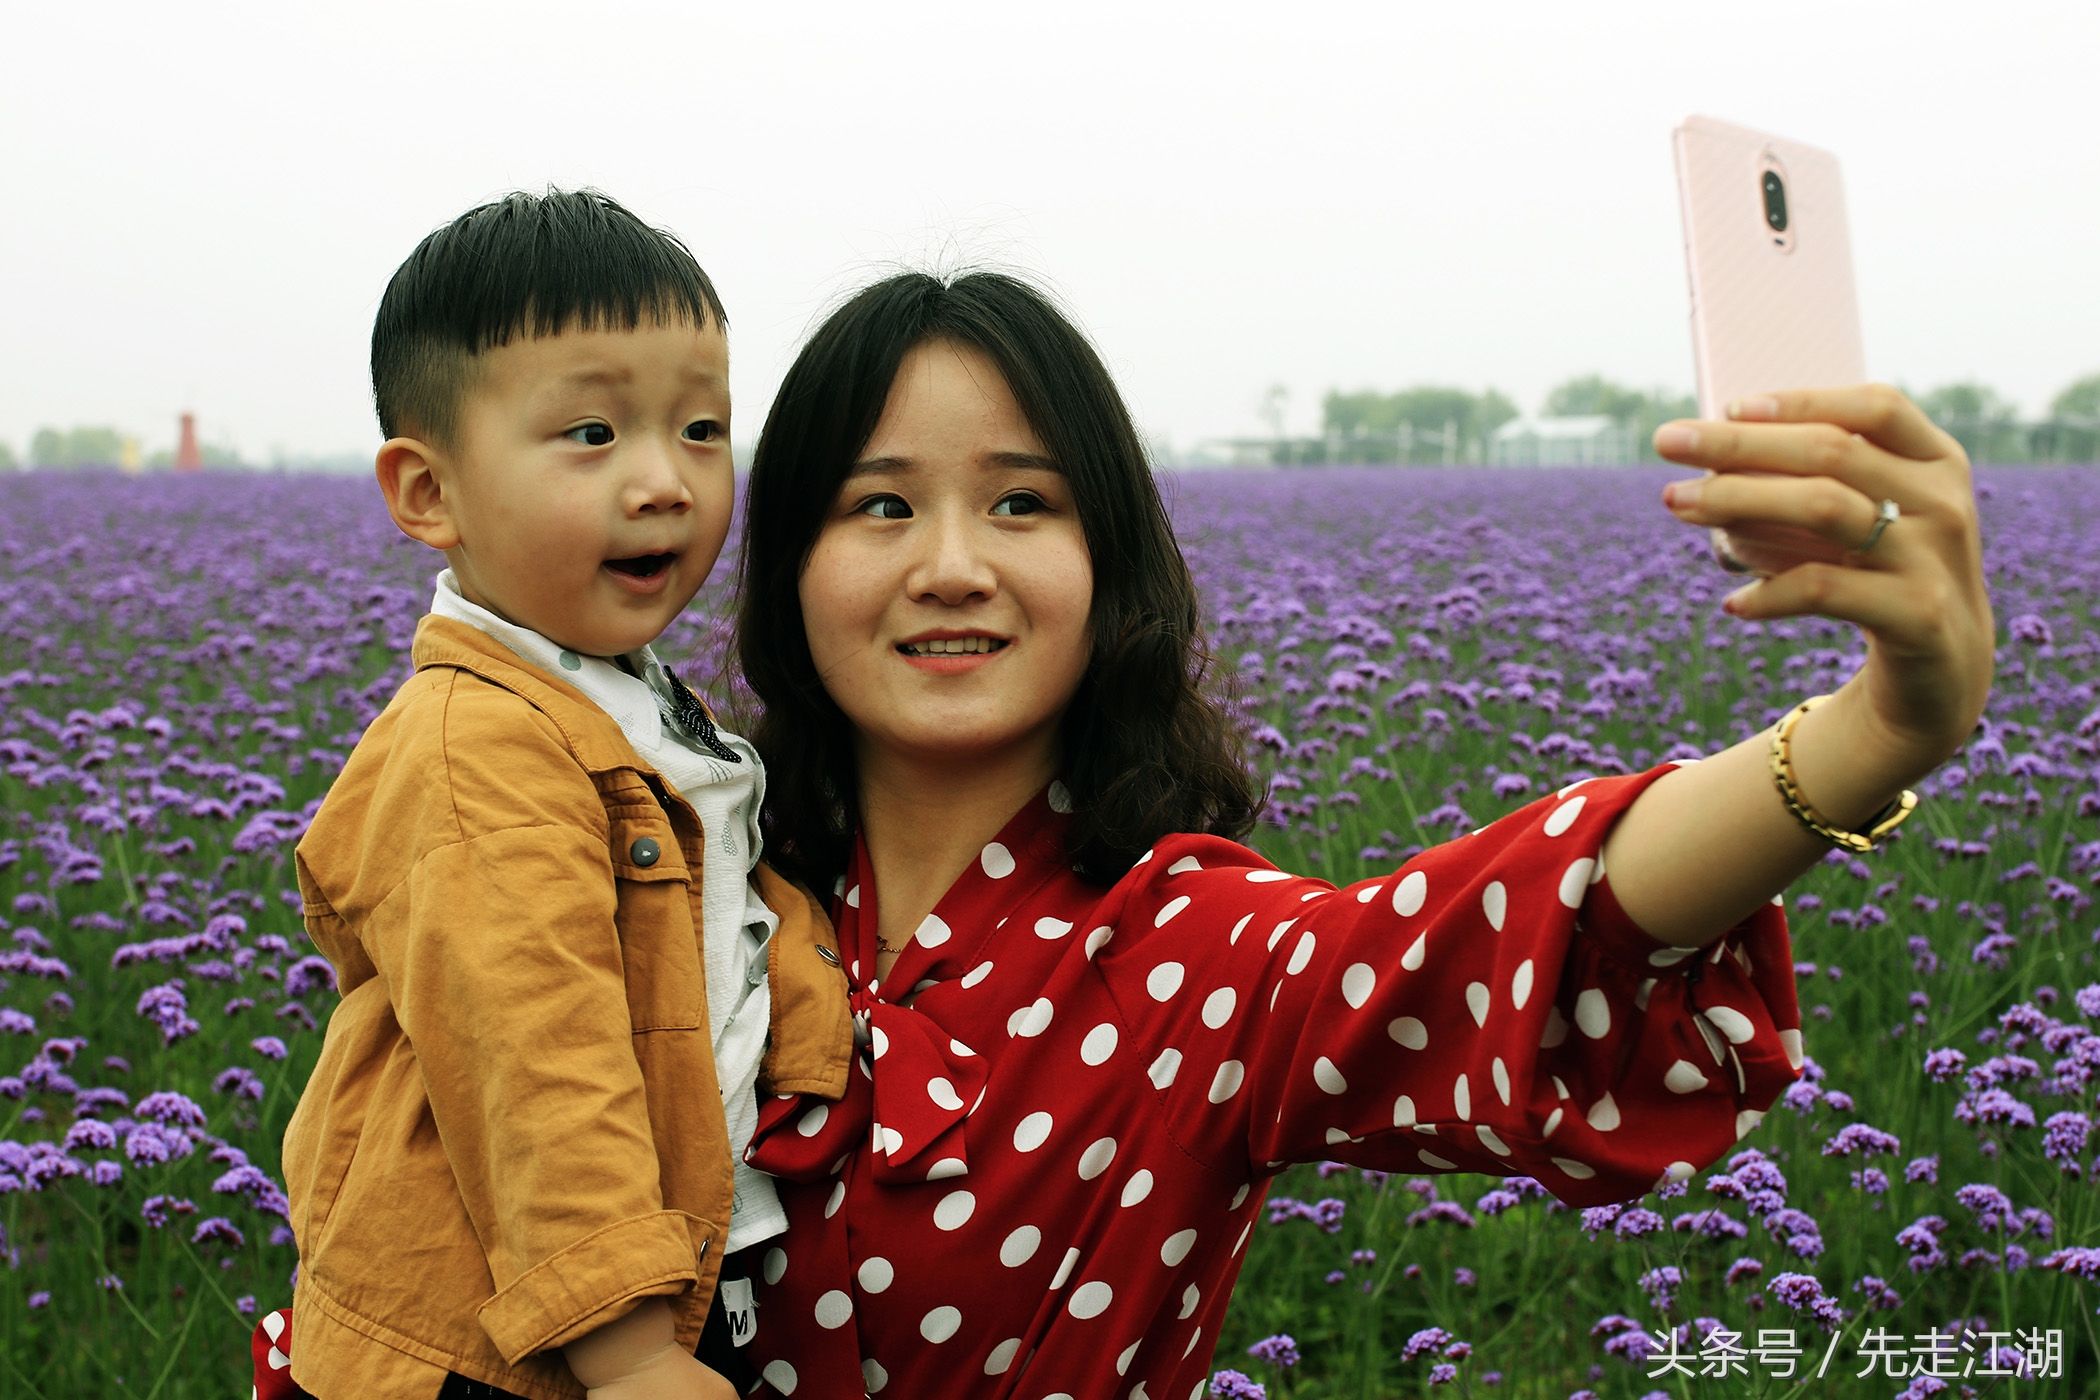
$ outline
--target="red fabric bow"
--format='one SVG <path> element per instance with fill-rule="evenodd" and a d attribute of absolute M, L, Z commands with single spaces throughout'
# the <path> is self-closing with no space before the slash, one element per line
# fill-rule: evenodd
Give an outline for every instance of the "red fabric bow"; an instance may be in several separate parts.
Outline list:
<path fill-rule="evenodd" d="M 845 881 L 852 893 L 833 903 L 841 948 L 849 955 L 850 998 L 858 1049 L 856 1069 L 841 1100 L 830 1104 L 789 1094 L 764 1105 L 746 1160 L 778 1177 L 808 1181 L 826 1176 L 865 1139 L 870 1143 L 872 1168 L 880 1181 L 902 1184 L 967 1175 L 967 1121 L 983 1097 L 987 1073 L 984 1059 L 911 1006 L 909 992 L 901 1002 L 885 1001 L 870 976 L 877 951 L 875 907 L 865 847 L 859 844 Z M 933 949 L 915 941 L 893 964 L 890 981 L 920 970 Z"/>

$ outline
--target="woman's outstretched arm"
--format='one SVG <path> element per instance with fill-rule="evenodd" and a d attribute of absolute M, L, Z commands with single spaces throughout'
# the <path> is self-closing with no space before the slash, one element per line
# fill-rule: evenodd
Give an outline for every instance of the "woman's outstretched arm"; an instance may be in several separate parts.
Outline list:
<path fill-rule="evenodd" d="M 1996 633 L 1984 580 L 1972 476 L 1963 450 L 1906 397 L 1885 385 L 1797 391 L 1731 405 L 1731 421 L 1666 424 L 1656 435 L 1657 450 L 1672 460 L 1711 470 L 1709 478 L 1671 484 L 1664 499 L 1679 519 L 1703 528 L 1784 525 L 1806 528 L 1848 548 L 1843 564 L 1803 563 L 1737 592 L 1727 606 L 1744 620 L 1820 614 L 1858 625 L 1868 645 L 1867 661 L 1831 699 L 1802 716 L 1791 733 L 1792 766 L 1802 795 L 1830 824 L 1851 831 L 1960 748 L 1981 716 L 1992 673 Z M 1686 947 L 1708 942 L 1789 885 L 1831 849 L 1788 812 L 1768 766 L 1770 730 L 1655 782 L 1623 816 L 1604 846 L 1604 863 L 1625 913 L 1656 939 Z M 1901 511 L 1869 551 L 1859 552 L 1887 499 Z"/>

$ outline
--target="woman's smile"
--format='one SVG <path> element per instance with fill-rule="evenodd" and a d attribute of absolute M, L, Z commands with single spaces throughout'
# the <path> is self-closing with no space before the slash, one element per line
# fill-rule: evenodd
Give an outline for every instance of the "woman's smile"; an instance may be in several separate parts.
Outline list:
<path fill-rule="evenodd" d="M 935 631 L 899 643 L 894 650 L 909 664 L 922 671 L 937 675 L 953 675 L 971 673 L 1007 652 L 1012 644 L 1008 639 L 982 632 Z"/>

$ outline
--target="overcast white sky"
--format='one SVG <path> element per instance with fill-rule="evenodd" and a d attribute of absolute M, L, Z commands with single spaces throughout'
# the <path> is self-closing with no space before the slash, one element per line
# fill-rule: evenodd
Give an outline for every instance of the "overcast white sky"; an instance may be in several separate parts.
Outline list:
<path fill-rule="evenodd" d="M 1431 381 L 1500 388 L 1532 412 L 1550 385 L 1577 371 L 1688 389 L 1692 374 L 1668 132 L 1697 111 L 1827 146 L 1844 160 L 1870 371 L 1916 388 L 1978 376 L 2032 412 L 2100 359 L 2100 6 L 2051 0 L 1772 3 L 1222 4 L 654 4 L 627 0 L 118 4 L 13 7 L 0 63 L 0 439 L 21 452 L 37 426 L 109 422 L 165 448 L 181 408 L 244 455 L 368 453 L 376 443 L 365 361 L 371 317 L 388 276 L 424 232 L 515 187 L 594 184 L 690 242 L 729 304 L 739 440 L 749 440 L 795 347 L 832 300 L 895 264 L 987 260 L 1046 279 L 1094 334 L 1147 430 L 1178 444 L 1258 430 L 1263 388 L 1287 385 L 1292 426 L 1311 430 L 1326 389 Z"/>

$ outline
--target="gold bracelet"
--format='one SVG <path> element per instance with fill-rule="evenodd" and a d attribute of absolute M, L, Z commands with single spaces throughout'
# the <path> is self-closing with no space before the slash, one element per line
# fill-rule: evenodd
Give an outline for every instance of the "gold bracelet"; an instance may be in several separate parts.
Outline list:
<path fill-rule="evenodd" d="M 1917 806 L 1917 795 L 1907 788 L 1869 819 L 1864 833 L 1838 829 L 1806 802 L 1795 780 L 1790 757 L 1790 740 L 1793 727 L 1806 712 L 1831 697 L 1821 694 L 1802 701 L 1781 720 L 1774 732 L 1769 746 L 1769 766 L 1785 806 L 1809 831 L 1839 848 L 1855 854 L 1871 853 L 1885 836 L 1903 822 Z"/>

